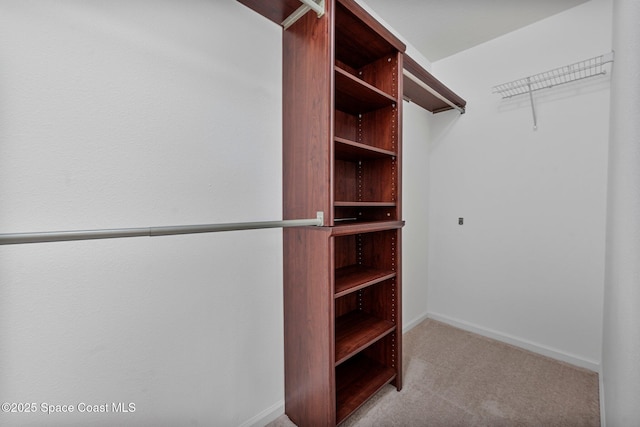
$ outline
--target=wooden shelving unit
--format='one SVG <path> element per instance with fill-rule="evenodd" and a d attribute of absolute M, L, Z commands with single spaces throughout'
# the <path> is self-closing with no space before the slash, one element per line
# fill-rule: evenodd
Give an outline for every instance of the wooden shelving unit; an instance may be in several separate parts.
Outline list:
<path fill-rule="evenodd" d="M 324 227 L 287 228 L 283 232 L 284 277 L 285 412 L 297 426 L 335 426 L 343 421 L 387 383 L 402 389 L 402 255 L 402 117 L 404 44 L 352 0 L 325 0 L 325 14 L 306 13 L 283 31 L 283 219 L 313 218 L 319 210 L 324 213 Z M 238 0 L 278 24 L 296 9 L 296 2 L 291 0 Z"/>
<path fill-rule="evenodd" d="M 334 220 L 349 219 L 346 224 L 335 225 L 335 233 L 332 238 L 334 279 L 333 289 L 335 301 L 333 309 L 336 423 L 342 422 L 385 384 L 393 383 L 399 391 L 402 386 L 401 347 L 401 226 L 401 152 L 402 64 L 404 45 L 352 1 L 336 1 L 334 13 L 334 86 L 332 179 Z"/>
<path fill-rule="evenodd" d="M 321 210 L 325 213 L 326 227 L 284 230 L 285 378 L 285 411 L 293 422 L 301 426 L 333 426 L 342 422 L 385 384 L 392 383 L 398 389 L 402 388 L 401 285 L 401 160 L 402 56 L 405 46 L 351 0 L 327 1 L 326 17 L 305 16 L 283 33 L 284 75 L 284 205 L 285 219 Z"/>

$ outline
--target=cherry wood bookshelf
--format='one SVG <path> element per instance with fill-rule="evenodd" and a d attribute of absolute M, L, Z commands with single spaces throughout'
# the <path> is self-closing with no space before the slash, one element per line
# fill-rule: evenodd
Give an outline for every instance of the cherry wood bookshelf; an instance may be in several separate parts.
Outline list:
<path fill-rule="evenodd" d="M 354 2 L 349 0 L 327 1 L 325 16 L 319 19 L 313 14 L 307 15 L 283 32 L 283 156 L 284 218 L 295 218 L 323 210 L 327 227 L 284 230 L 285 387 L 285 413 L 299 426 L 332 426 L 342 422 L 385 384 L 391 383 L 399 390 L 402 386 L 401 287 L 401 245 L 402 213 L 401 188 L 402 58 L 405 46 Z"/>
<path fill-rule="evenodd" d="M 399 391 L 402 387 L 402 183 L 402 109 L 404 90 L 405 45 L 353 0 L 325 0 L 325 14 L 319 18 L 314 12 L 307 13 L 283 30 L 283 219 L 311 218 L 320 210 L 324 213 L 324 226 L 283 229 L 284 305 L 285 412 L 297 426 L 335 426 L 344 420 L 385 385 L 392 384 Z M 297 0 L 237 0 L 279 25 L 301 5 Z M 423 69 L 409 59 L 413 74 L 424 80 Z"/>

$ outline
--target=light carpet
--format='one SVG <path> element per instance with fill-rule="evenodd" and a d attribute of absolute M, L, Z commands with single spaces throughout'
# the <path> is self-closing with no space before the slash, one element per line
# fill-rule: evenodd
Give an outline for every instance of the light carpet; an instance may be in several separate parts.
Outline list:
<path fill-rule="evenodd" d="M 340 425 L 346 427 L 412 427 L 423 426 L 442 427 L 491 426 L 600 427 L 598 374 L 432 320 L 427 319 L 404 335 L 404 387 L 399 393 L 393 386 L 386 386 Z M 285 414 L 271 423 L 267 427 L 295 427 Z"/>

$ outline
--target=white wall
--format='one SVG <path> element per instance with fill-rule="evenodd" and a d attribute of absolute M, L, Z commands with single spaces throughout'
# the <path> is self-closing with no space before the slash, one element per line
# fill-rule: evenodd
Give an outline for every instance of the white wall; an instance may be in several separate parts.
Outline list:
<path fill-rule="evenodd" d="M 84 1 L 0 0 L 0 233 L 57 230 L 134 227 L 277 219 L 281 214 L 281 29 L 237 2 L 176 1 Z M 38 403 L 38 414 L 0 414 L 0 422 L 27 425 L 248 425 L 264 423 L 283 412 L 281 232 L 277 229 L 203 235 L 0 246 L 0 401 Z M 414 325 L 426 315 L 426 164 L 429 113 L 405 102 L 404 231 L 404 328 Z M 77 413 L 79 403 L 103 405 L 114 402 L 135 403 L 134 414 Z M 43 415 L 40 404 L 75 405 L 76 413 Z M 426 66 L 430 65 L 416 52 L 411 53 Z"/>
<path fill-rule="evenodd" d="M 533 131 L 531 109 L 527 95 L 505 101 L 491 92 L 492 86 L 606 53 L 611 50 L 611 0 L 593 0 L 582 5 L 433 64 L 433 73 L 468 101 L 468 111 L 463 117 L 448 111 L 446 120 L 433 121 L 429 158 L 429 227 L 428 308 L 430 316 L 558 358 L 596 370 L 600 362 L 602 320 L 609 100 L 609 75 L 534 94 L 539 130 Z M 464 217 L 464 226 L 458 225 L 458 217 Z"/>
<path fill-rule="evenodd" d="M 0 0 L 0 232 L 132 227 L 281 219 L 281 29 L 235 1 L 86 1 Z M 2 425 L 240 425 L 283 410 L 281 230 L 265 230 L 205 235 L 5 246 L 0 248 L 0 402 L 31 402 L 61 405 L 135 403 L 135 414 L 0 414 Z"/>
<path fill-rule="evenodd" d="M 427 298 L 427 263 L 428 241 L 429 237 L 427 220 L 429 207 L 428 200 L 428 171 L 427 167 L 429 146 L 428 141 L 432 117 L 431 113 L 413 103 L 403 102 L 403 218 L 406 222 L 402 232 L 403 282 L 403 330 L 407 331 L 426 318 Z"/>
<path fill-rule="evenodd" d="M 611 136 L 609 156 L 606 271 L 605 284 L 602 369 L 601 382 L 603 388 L 601 392 L 603 420 L 610 426 L 640 425 L 640 343 L 640 230 L 640 123 L 638 119 L 640 112 L 640 32 L 638 25 L 640 18 L 640 2 L 633 0 L 614 0 L 613 43 L 616 54 L 616 61 L 612 78 L 611 103 Z"/>
<path fill-rule="evenodd" d="M 87 1 L 0 0 L 0 232 L 129 227 L 270 219 L 281 217 L 281 29 L 237 2 Z M 492 85 L 605 52 L 610 49 L 610 1 L 594 1 L 435 64 L 433 72 L 469 101 L 468 114 L 443 113 L 433 117 L 414 105 L 404 103 L 404 318 L 405 328 L 424 317 L 428 290 L 430 314 L 536 346 L 595 367 L 599 363 L 603 266 L 608 96 L 608 78 L 574 85 L 536 96 L 540 129 L 533 133 L 527 100 L 504 102 L 489 92 Z M 273 417 L 283 410 L 281 233 L 275 229 L 225 234 L 7 246 L 0 248 L 0 401 L 60 404 L 134 402 L 137 410 L 129 414 L 0 414 L 0 423 L 31 425 L 247 425 Z M 457 226 L 457 217 L 465 216 L 465 226 Z"/>

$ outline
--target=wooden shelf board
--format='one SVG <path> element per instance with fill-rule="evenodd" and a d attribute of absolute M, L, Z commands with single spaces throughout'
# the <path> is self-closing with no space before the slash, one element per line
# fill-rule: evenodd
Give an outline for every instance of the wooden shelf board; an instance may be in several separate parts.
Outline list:
<path fill-rule="evenodd" d="M 358 234 L 363 233 L 380 231 L 392 229 L 398 229 L 403 227 L 405 223 L 404 221 L 360 221 L 346 222 L 338 223 L 331 228 L 331 236 L 336 236 Z"/>
<path fill-rule="evenodd" d="M 397 103 L 397 99 L 373 86 L 354 76 L 338 67 L 335 67 L 335 105 L 337 109 L 352 114 L 356 114 L 363 113 L 385 107 Z"/>
<path fill-rule="evenodd" d="M 390 321 L 381 319 L 361 311 L 354 311 L 337 318 L 335 328 L 335 354 L 336 365 L 340 364 L 350 357 L 368 346 L 396 329 L 396 325 Z"/>
<path fill-rule="evenodd" d="M 452 107 L 424 89 L 408 77 L 403 76 L 403 95 L 412 102 L 431 112 L 435 113 L 452 109 Z M 446 86 L 427 71 L 409 56 L 405 54 L 403 62 L 405 69 L 446 98 L 456 105 L 463 108 L 466 106 L 466 101 L 453 92 Z"/>
<path fill-rule="evenodd" d="M 364 202 L 358 201 L 335 201 L 334 204 L 335 207 L 392 207 L 396 206 L 396 202 L 373 202 L 368 201 Z"/>
<path fill-rule="evenodd" d="M 337 158 L 347 160 L 373 159 L 376 158 L 393 157 L 397 155 L 395 152 L 376 147 L 339 137 L 335 137 L 335 154 Z"/>
<path fill-rule="evenodd" d="M 362 355 L 359 355 L 346 362 L 336 368 L 336 389 L 337 423 L 340 423 L 356 410 L 377 392 L 396 377 L 396 373 L 393 368 L 384 366 L 377 362 Z"/>
<path fill-rule="evenodd" d="M 275 23 L 279 25 L 291 14 L 299 8 L 302 3 L 298 0 L 279 0 L 275 1 L 253 0 L 237 0 L 241 3 L 248 7 Z"/>
<path fill-rule="evenodd" d="M 385 270 L 377 269 L 360 265 L 353 265 L 336 269 L 335 274 L 335 299 L 344 295 L 392 278 L 396 276 L 396 272 L 391 270 Z"/>

